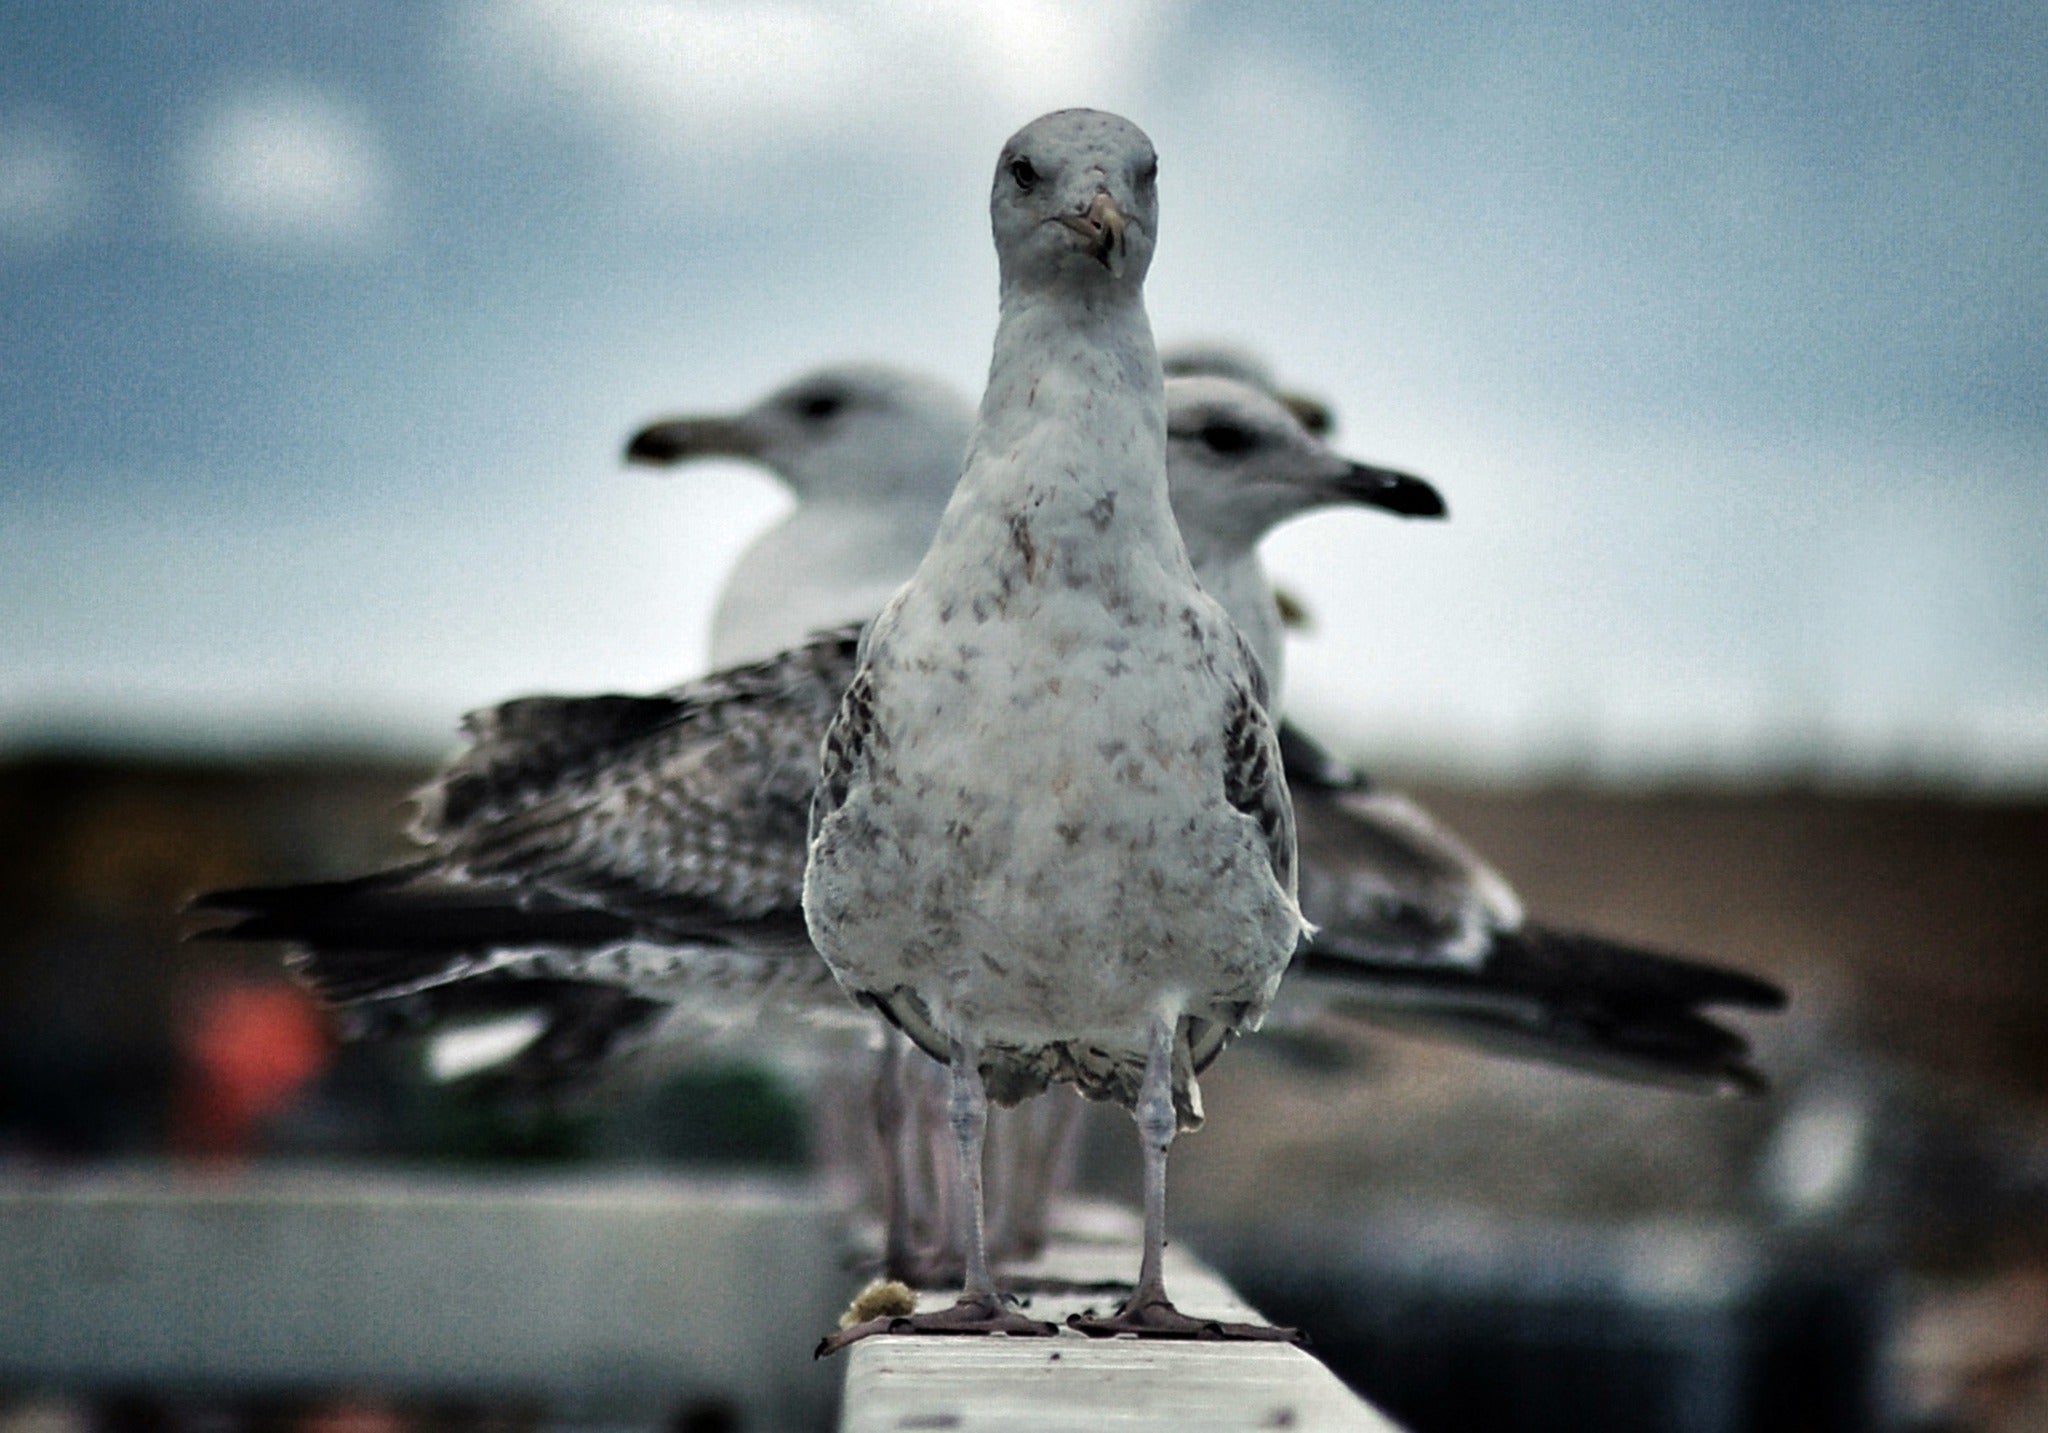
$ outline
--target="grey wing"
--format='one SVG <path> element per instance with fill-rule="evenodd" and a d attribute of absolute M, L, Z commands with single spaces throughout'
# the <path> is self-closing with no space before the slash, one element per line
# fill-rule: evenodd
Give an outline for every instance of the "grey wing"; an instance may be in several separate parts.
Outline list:
<path fill-rule="evenodd" d="M 447 768 L 415 795 L 416 813 L 410 829 L 415 839 L 430 845 L 544 801 L 564 788 L 586 779 L 678 718 L 685 706 L 672 695 L 647 696 L 527 697 L 465 714 L 462 728 L 469 745 Z"/>
<path fill-rule="evenodd" d="M 1507 881 L 1406 796 L 1381 788 L 1328 753 L 1300 729 L 1283 722 L 1279 742 L 1297 822 L 1300 864 L 1300 900 L 1304 915 L 1318 926 L 1317 946 L 1327 954 L 1347 953 L 1363 960 L 1399 960 L 1467 966 L 1482 958 L 1494 935 L 1522 926 L 1522 904 Z"/>
<path fill-rule="evenodd" d="M 1263 833 L 1276 879 L 1292 898 L 1297 890 L 1297 847 L 1295 817 L 1282 764 L 1278 736 L 1263 703 L 1264 678 L 1256 658 L 1240 636 L 1239 645 L 1245 678 L 1234 687 L 1227 717 L 1224 742 L 1226 799 L 1233 808 L 1256 819 Z"/>
<path fill-rule="evenodd" d="M 1510 884 L 1420 808 L 1398 793 L 1382 790 L 1334 789 L 1296 782 L 1293 787 L 1301 857 L 1300 899 L 1306 916 L 1320 927 L 1318 942 L 1326 951 L 1348 951 L 1362 958 L 1468 965 L 1481 958 L 1494 935 L 1520 927 L 1524 916 Z"/>
<path fill-rule="evenodd" d="M 866 763 L 874 734 L 873 691 L 871 671 L 864 666 L 847 688 L 821 743 L 819 773 L 809 809 L 807 838 L 814 841 L 823 823 L 846 803 L 855 776 Z"/>
<path fill-rule="evenodd" d="M 462 823 L 443 822 L 434 842 L 439 863 L 472 881 L 518 886 L 649 921 L 656 929 L 671 914 L 696 928 L 708 909 L 741 921 L 800 912 L 808 808 L 817 782 L 820 741 L 850 673 L 854 638 L 849 631 L 816 641 L 764 664 L 723 673 L 664 695 L 673 706 L 663 718 L 613 744 L 588 747 L 578 763 L 517 787 L 500 782 L 501 799 L 476 806 Z M 493 772 L 520 769 L 514 753 L 502 752 Z M 574 723 L 574 705 L 558 700 L 556 714 Z"/>
<path fill-rule="evenodd" d="M 769 659 L 719 672 L 652 695 L 542 696 L 523 698 L 468 713 L 462 724 L 468 747 L 434 780 L 415 795 L 414 837 L 428 846 L 452 842 L 549 801 L 573 797 L 646 754 L 670 728 L 716 722 L 736 706 L 781 699 L 819 680 L 844 682 L 851 674 L 857 627 L 821 632 L 804 644 Z"/>
<path fill-rule="evenodd" d="M 1273 877 L 1292 900 L 1297 891 L 1297 852 L 1295 822 L 1276 731 L 1256 693 L 1259 668 L 1247 650 L 1243 678 L 1234 685 L 1226 717 L 1223 749 L 1225 796 L 1232 808 L 1255 819 L 1263 836 Z M 1199 1073 L 1215 1060 L 1236 1033 L 1255 1018 L 1248 1006 L 1224 1018 L 1190 1017 L 1186 1032 L 1190 1073 Z M 1198 1106 L 1184 1112 L 1183 1128 L 1200 1119 Z"/>
<path fill-rule="evenodd" d="M 819 776 L 809 811 L 808 839 L 814 842 L 824 822 L 845 804 L 854 780 L 866 767 L 877 744 L 887 745 L 875 722 L 873 667 L 869 658 L 876 642 L 893 624 L 905 595 L 902 589 L 859 634 L 851 655 L 852 672 L 821 743 Z"/>

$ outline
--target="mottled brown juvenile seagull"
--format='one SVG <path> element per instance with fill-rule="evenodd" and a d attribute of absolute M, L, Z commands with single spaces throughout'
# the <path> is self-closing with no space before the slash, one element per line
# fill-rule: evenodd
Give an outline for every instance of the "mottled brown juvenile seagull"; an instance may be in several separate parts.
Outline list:
<path fill-rule="evenodd" d="M 998 160 L 991 205 L 1002 287 L 991 373 L 960 482 L 925 560 L 867 633 L 855 677 L 826 737 L 803 898 L 810 933 L 839 980 L 951 1069 L 950 1113 L 971 1212 L 962 1299 L 946 1312 L 861 1324 L 821 1346 L 823 1352 L 877 1332 L 1044 1332 L 1049 1328 L 1007 1308 L 991 1277 L 983 1241 L 981 1159 L 988 1098 L 1012 1104 L 1061 1081 L 1133 1109 L 1145 1157 L 1145 1247 L 1136 1290 L 1115 1317 L 1081 1322 L 1085 1332 L 1282 1338 L 1287 1331 L 1190 1319 L 1172 1306 L 1163 1284 L 1166 1152 L 1177 1130 L 1201 1122 L 1196 1076 L 1237 1033 L 1258 1027 L 1305 926 L 1295 897 L 1294 827 L 1259 665 L 1221 607 L 1199 587 L 1169 503 L 1163 380 L 1141 293 L 1156 234 L 1156 156 L 1144 133 L 1119 116 L 1074 109 L 1042 117 L 1011 138 Z"/>

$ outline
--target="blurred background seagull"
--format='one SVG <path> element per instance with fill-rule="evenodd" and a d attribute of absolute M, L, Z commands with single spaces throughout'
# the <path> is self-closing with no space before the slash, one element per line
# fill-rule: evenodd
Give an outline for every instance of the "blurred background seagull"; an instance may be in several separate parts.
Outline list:
<path fill-rule="evenodd" d="M 746 547 L 721 588 L 713 613 L 710 655 L 713 670 L 761 660 L 795 645 L 817 631 L 872 619 L 922 558 L 959 474 L 973 420 L 972 406 L 951 387 L 913 371 L 876 364 L 843 364 L 807 373 L 739 413 L 660 420 L 638 431 L 626 447 L 629 462 L 663 465 L 720 457 L 754 460 L 773 472 L 797 500 L 793 511 Z"/>

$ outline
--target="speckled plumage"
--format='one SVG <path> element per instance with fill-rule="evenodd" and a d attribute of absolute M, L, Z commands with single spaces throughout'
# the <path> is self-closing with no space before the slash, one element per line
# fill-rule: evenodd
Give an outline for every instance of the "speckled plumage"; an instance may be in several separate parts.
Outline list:
<path fill-rule="evenodd" d="M 471 714 L 464 722 L 470 746 L 420 797 L 414 835 L 435 848 L 440 866 L 452 876 L 479 882 L 514 880 L 658 923 L 677 902 L 694 915 L 706 902 L 737 921 L 789 912 L 802 881 L 805 814 L 817 774 L 818 739 L 852 671 L 856 634 L 850 629 L 821 636 L 769 660 L 710 675 L 650 698 L 529 698 Z M 629 722 L 614 715 L 619 702 L 634 703 Z"/>
<path fill-rule="evenodd" d="M 854 1325 L 820 1344 L 821 1354 L 886 1331 L 1052 1333 L 1004 1304 L 987 1261 L 982 1160 L 989 1099 L 1012 1104 L 1060 1081 L 1133 1110 L 1145 1160 L 1145 1246 L 1134 1292 L 1114 1318 L 1076 1325 L 1092 1332 L 1176 1333 L 1198 1327 L 1172 1307 L 1163 1284 L 1166 1155 L 1176 1130 L 1201 1123 L 1197 1070 L 1237 1032 L 1257 1028 L 1304 928 L 1294 891 L 1294 827 L 1259 665 L 1220 606 L 1198 586 L 1168 500 L 1164 384 L 1141 294 L 1157 230 L 1156 157 L 1144 133 L 1119 116 L 1075 109 L 1044 116 L 1011 137 L 998 160 L 989 204 L 1002 284 L 991 371 L 962 475 L 923 562 L 864 635 L 857 675 L 826 739 L 804 887 L 804 914 L 819 951 L 851 994 L 875 1005 L 949 1069 L 949 1111 L 965 1208 L 963 1297 L 951 1310 Z M 1267 1326 L 1209 1324 L 1216 1336 L 1286 1338 Z"/>
<path fill-rule="evenodd" d="M 1086 203 L 1097 182 L 1128 206 L 1136 251 L 1121 274 L 1060 244 L 999 169 L 994 206 L 1004 282 L 995 358 L 964 473 L 923 564 L 866 635 L 861 668 L 827 740 L 805 889 L 805 910 L 817 945 L 849 990 L 875 1002 L 937 1058 L 972 1051 L 995 1099 L 1011 1102 L 1064 1079 L 1091 1095 L 1133 1103 L 1157 1022 L 1176 1022 L 1176 1102 L 1183 1124 L 1200 1118 L 1193 1074 L 1234 1031 L 1256 1027 L 1303 926 L 1294 899 L 1292 820 L 1257 665 L 1221 608 L 1199 588 L 1168 504 L 1163 384 L 1139 290 L 1150 245 L 1149 143 L 1124 121 L 1072 111 L 1039 122 L 1032 160 Z"/>
<path fill-rule="evenodd" d="M 419 795 L 413 833 L 428 853 L 403 867 L 347 881 L 213 893 L 197 906 L 242 917 L 209 936 L 293 941 L 292 967 L 331 1002 L 359 1008 L 364 1029 L 412 1028 L 489 1005 L 516 1006 L 520 981 L 543 1003 L 576 985 L 604 985 L 717 1024 L 771 1013 L 866 1026 L 811 949 L 800 912 L 806 814 L 818 768 L 818 740 L 853 670 L 854 631 L 822 635 L 770 661 L 737 668 L 650 697 L 526 698 L 474 713 L 464 722 L 471 746 Z M 587 1064 L 618 1052 L 613 1042 L 587 1038 L 564 1046 L 563 1058 Z M 659 1023 L 634 1004 L 614 1008 L 621 1035 L 645 1036 Z M 434 993 L 478 985 L 478 995 Z"/>

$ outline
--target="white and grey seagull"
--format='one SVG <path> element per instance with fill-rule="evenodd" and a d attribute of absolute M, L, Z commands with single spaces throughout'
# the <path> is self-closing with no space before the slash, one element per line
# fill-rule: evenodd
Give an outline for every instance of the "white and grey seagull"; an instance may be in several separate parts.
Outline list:
<path fill-rule="evenodd" d="M 983 1242 L 981 1157 L 988 1099 L 1010 1105 L 1064 1082 L 1133 1110 L 1145 1160 L 1145 1243 L 1136 1289 L 1115 1316 L 1077 1322 L 1086 1332 L 1278 1338 L 1285 1330 L 1195 1320 L 1174 1309 L 1163 1284 L 1166 1155 L 1176 1131 L 1202 1122 L 1197 1075 L 1237 1035 L 1258 1027 L 1305 927 L 1295 897 L 1294 826 L 1258 664 L 1222 608 L 1198 586 L 1168 500 L 1164 387 L 1141 292 L 1157 233 L 1156 157 L 1148 139 L 1124 118 L 1070 109 L 1034 120 L 1003 146 L 990 199 L 1000 275 L 999 319 L 989 378 L 961 479 L 920 568 L 864 634 L 858 670 L 825 740 L 803 903 L 812 939 L 848 993 L 874 1006 L 951 1071 L 951 1112 L 969 1209 L 965 1290 L 951 1310 L 862 1324 L 826 1342 L 824 1352 L 879 1331 L 1047 1331 L 1002 1301 Z"/>
<path fill-rule="evenodd" d="M 710 658 L 714 671 L 766 659 L 799 644 L 815 632 L 872 619 L 914 569 L 925 552 L 959 474 L 973 422 L 973 407 L 950 386 L 906 368 L 850 362 L 808 372 L 740 412 L 661 420 L 637 431 L 626 449 L 628 461 L 659 466 L 722 456 L 757 462 L 777 475 L 797 501 L 793 510 L 747 546 L 721 588 L 713 614 Z"/>

